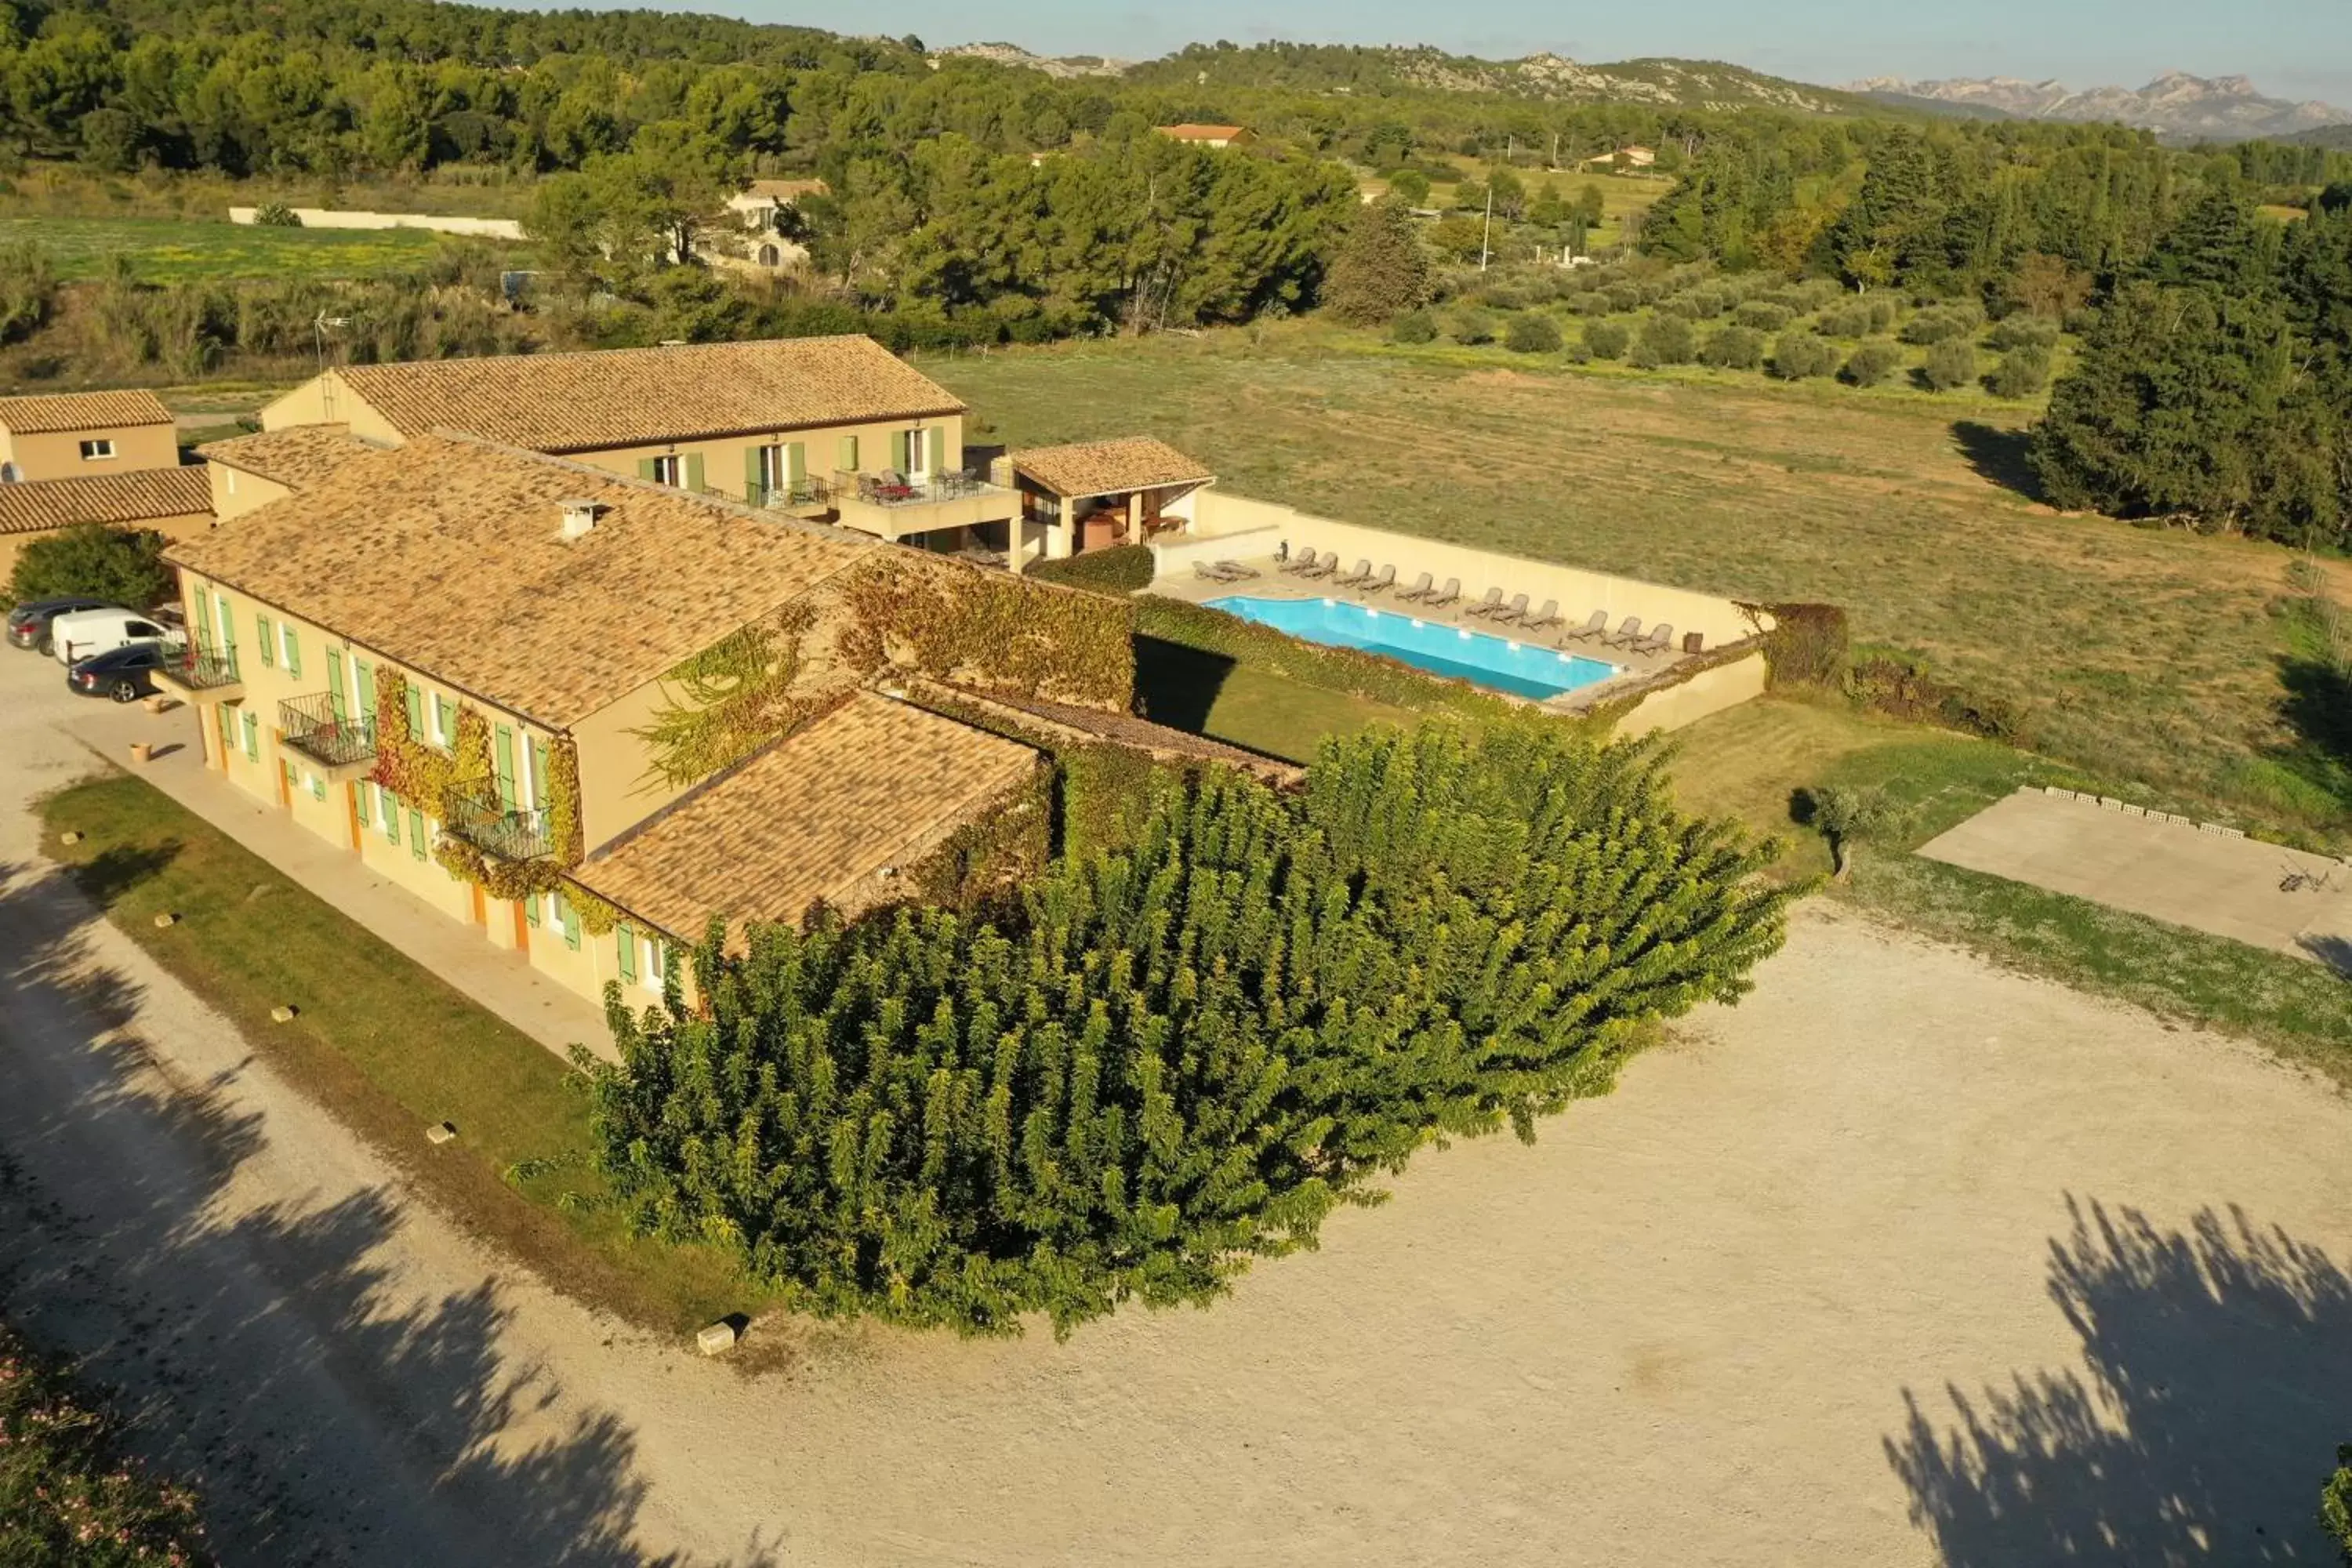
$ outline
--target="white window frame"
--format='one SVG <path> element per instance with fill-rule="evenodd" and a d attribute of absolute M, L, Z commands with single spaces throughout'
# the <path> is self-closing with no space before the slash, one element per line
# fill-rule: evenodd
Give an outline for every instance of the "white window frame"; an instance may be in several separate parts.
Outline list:
<path fill-rule="evenodd" d="M 683 459 L 678 454 L 660 455 L 652 458 L 654 482 L 670 488 L 683 488 Z"/>
<path fill-rule="evenodd" d="M 445 703 L 441 692 L 429 689 L 427 710 L 431 742 L 437 747 L 446 750 L 454 746 L 455 702 L 447 703 L 448 718 L 445 724 Z"/>
<path fill-rule="evenodd" d="M 658 995 L 664 990 L 663 951 L 659 940 L 648 934 L 640 933 L 636 939 L 642 943 L 640 954 L 643 961 L 639 967 L 638 984 L 644 988 Z"/>
<path fill-rule="evenodd" d="M 296 629 L 282 616 L 274 624 L 278 641 L 278 661 L 279 668 L 291 668 L 299 638 Z"/>
<path fill-rule="evenodd" d="M 79 441 L 79 445 L 81 461 L 102 461 L 113 459 L 117 455 L 115 445 L 111 438 L 97 437 Z"/>

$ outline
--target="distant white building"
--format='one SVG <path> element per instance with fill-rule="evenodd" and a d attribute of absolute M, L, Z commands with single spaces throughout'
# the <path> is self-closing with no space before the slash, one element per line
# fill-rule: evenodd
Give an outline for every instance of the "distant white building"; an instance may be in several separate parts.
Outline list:
<path fill-rule="evenodd" d="M 805 246 L 793 237 L 797 227 L 794 210 L 803 197 L 830 195 L 829 186 L 822 179 L 758 179 L 727 201 L 727 207 L 743 221 L 741 237 L 706 236 L 711 261 L 769 272 L 793 269 L 805 265 L 810 256 Z"/>
<path fill-rule="evenodd" d="M 1656 160 L 1655 150 L 1637 144 L 1583 159 L 1582 165 L 1588 168 L 1599 166 L 1616 167 L 1622 158 L 1625 166 L 1646 169 L 1654 166 Z"/>

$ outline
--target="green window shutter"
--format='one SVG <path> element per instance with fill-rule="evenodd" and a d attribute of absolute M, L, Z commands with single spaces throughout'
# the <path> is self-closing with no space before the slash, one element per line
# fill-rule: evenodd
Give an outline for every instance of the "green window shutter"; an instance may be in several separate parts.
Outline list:
<path fill-rule="evenodd" d="M 236 749 L 236 714 L 228 706 L 223 704 L 215 707 L 216 724 L 224 762 L 228 752 Z"/>
<path fill-rule="evenodd" d="M 845 472 L 856 472 L 859 467 L 858 439 L 854 434 L 838 437 L 836 468 Z"/>
<path fill-rule="evenodd" d="M 273 627 L 268 618 L 257 614 L 256 619 L 257 637 L 260 647 L 262 664 L 266 668 L 275 668 L 276 649 Z"/>
<path fill-rule="evenodd" d="M 362 719 L 372 720 L 375 717 L 376 700 L 373 667 L 368 660 L 354 660 L 358 700 Z"/>
<path fill-rule="evenodd" d="M 757 446 L 747 446 L 744 451 L 744 495 L 748 501 L 758 504 L 764 500 L 762 471 L 762 448 Z"/>
<path fill-rule="evenodd" d="M 289 674 L 299 679 L 301 675 L 300 651 L 297 630 L 290 625 L 281 624 L 286 668 Z"/>
<path fill-rule="evenodd" d="M 425 739 L 423 701 L 423 694 L 415 685 L 411 683 L 404 689 L 404 703 L 408 726 L 412 739 L 421 741 Z"/>
<path fill-rule="evenodd" d="M 427 858 L 428 846 L 422 812 L 413 808 L 408 811 L 408 827 L 412 858 L 420 861 Z"/>
<path fill-rule="evenodd" d="M 928 431 L 928 471 L 936 478 L 946 467 L 945 446 L 946 432 L 944 426 L 934 426 Z"/>
<path fill-rule="evenodd" d="M 582 944 L 581 928 L 576 910 L 568 897 L 561 889 L 554 893 L 554 911 L 567 947 L 577 952 Z"/>
<path fill-rule="evenodd" d="M 250 710 L 243 713 L 243 731 L 244 749 L 249 761 L 257 762 L 259 754 L 257 718 Z"/>
<path fill-rule="evenodd" d="M 281 773 L 289 799 L 299 787 L 299 780 L 296 770 L 290 760 L 281 757 Z"/>
<path fill-rule="evenodd" d="M 705 464 L 703 456 L 698 452 L 685 455 L 682 465 L 684 488 L 690 492 L 698 493 L 705 488 Z"/>
<path fill-rule="evenodd" d="M 331 700 L 331 710 L 339 721 L 348 717 L 348 703 L 344 674 L 344 661 L 340 649 L 329 648 L 326 657 L 328 682 Z"/>
<path fill-rule="evenodd" d="M 636 977 L 636 941 L 635 932 L 630 925 L 623 923 L 617 927 L 616 933 L 619 978 L 625 983 L 634 983 Z"/>
<path fill-rule="evenodd" d="M 517 793 L 515 737 L 511 727 L 500 723 L 495 731 L 495 763 L 500 811 L 511 813 L 518 809 Z"/>
<path fill-rule="evenodd" d="M 907 431 L 893 432 L 891 438 L 891 468 L 903 475 L 909 467 L 910 442 Z"/>
<path fill-rule="evenodd" d="M 213 632 L 215 624 L 211 597 L 207 590 L 199 587 L 194 590 L 193 624 L 202 640 Z"/>
<path fill-rule="evenodd" d="M 531 743 L 532 800 L 531 809 L 544 813 L 549 807 L 549 790 L 551 765 L 550 747 L 544 742 L 534 740 Z"/>
<path fill-rule="evenodd" d="M 326 784 L 323 775 L 313 774 L 310 786 L 310 792 L 315 801 L 323 802 L 326 797 Z"/>
<path fill-rule="evenodd" d="M 400 810 L 396 798 L 378 785 L 377 792 L 378 803 L 386 837 L 390 844 L 396 848 L 401 841 Z"/>
<path fill-rule="evenodd" d="M 536 929 L 541 925 L 541 895 L 535 893 L 527 894 L 522 904 L 528 927 Z"/>
<path fill-rule="evenodd" d="M 792 442 L 785 446 L 785 472 L 788 484 L 797 489 L 804 480 L 806 476 L 806 450 L 804 442 Z"/>
<path fill-rule="evenodd" d="M 640 459 L 637 464 L 637 475 L 641 479 L 650 482 L 656 482 L 657 468 L 657 458 L 647 458 Z"/>
<path fill-rule="evenodd" d="M 365 827 L 373 825 L 372 807 L 372 792 L 374 786 L 367 781 L 359 781 L 352 784 L 354 815 L 360 826 Z"/>

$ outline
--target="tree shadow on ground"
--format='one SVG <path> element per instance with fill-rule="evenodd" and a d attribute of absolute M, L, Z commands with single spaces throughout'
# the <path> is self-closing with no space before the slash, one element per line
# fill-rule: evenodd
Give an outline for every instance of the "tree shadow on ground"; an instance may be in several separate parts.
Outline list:
<path fill-rule="evenodd" d="M 2231 1210 L 2200 1212 L 2185 1231 L 2161 1229 L 2137 1212 L 2068 1199 L 2073 1232 L 2051 1244 L 2049 1294 L 2082 1341 L 2082 1368 L 2021 1375 L 1976 1397 L 1948 1384 L 1952 1425 L 1940 1426 L 1909 1389 L 1905 1429 L 1885 1441 L 1889 1462 L 1912 1493 L 1912 1520 L 1931 1535 L 1949 1568 L 2018 1568 L 2044 1563 L 2185 1564 L 2336 1563 L 2313 1518 L 2337 1443 L 2352 1436 L 2352 1276 L 2322 1250 Z"/>
<path fill-rule="evenodd" d="M 2004 428 L 1969 420 L 1959 420 L 1951 426 L 1955 446 L 1965 461 L 1979 476 L 2030 500 L 2041 502 L 2046 499 L 2030 459 L 2030 435 L 2026 430 Z"/>
<path fill-rule="evenodd" d="M 1132 638 L 1135 660 L 1135 712 L 1155 723 L 1201 734 L 1235 661 L 1231 658 L 1140 635 Z"/>
<path fill-rule="evenodd" d="M 394 1193 L 379 1187 L 297 1202 L 257 1203 L 236 1181 L 269 1134 L 233 1092 L 250 1058 L 202 1083 L 166 1070 L 139 1034 L 140 990 L 96 955 L 88 900 L 58 874 L 0 869 L 0 1311 L 36 1342 L 67 1354 L 126 1418 L 142 1458 L 199 1489 L 207 1526 L 225 1561 L 279 1564 L 562 1564 L 569 1568 L 635 1568 L 655 1561 L 634 1542 L 644 1495 L 631 1429 L 614 1413 L 570 1400 L 545 1369 L 511 1363 L 499 1344 L 512 1312 L 495 1277 L 436 1299 L 399 1277 L 384 1242 L 404 1221 Z M 770 1561 L 754 1542 L 744 1561 Z"/>

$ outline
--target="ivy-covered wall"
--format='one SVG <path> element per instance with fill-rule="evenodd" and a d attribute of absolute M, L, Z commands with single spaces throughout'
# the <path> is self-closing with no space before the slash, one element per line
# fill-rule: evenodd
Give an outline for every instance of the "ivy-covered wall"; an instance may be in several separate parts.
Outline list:
<path fill-rule="evenodd" d="M 453 746 L 446 752 L 415 735 L 409 718 L 407 679 L 400 670 L 386 665 L 376 673 L 377 753 L 372 779 L 407 805 L 445 825 L 457 816 L 465 798 L 496 802 L 498 790 L 489 721 L 477 706 L 459 703 Z M 510 861 L 491 857 L 445 829 L 434 847 L 435 859 L 457 879 L 480 886 L 492 897 L 510 900 L 556 890 L 583 857 L 577 753 L 569 737 L 558 735 L 550 740 L 545 828 L 554 853 L 545 859 Z"/>

